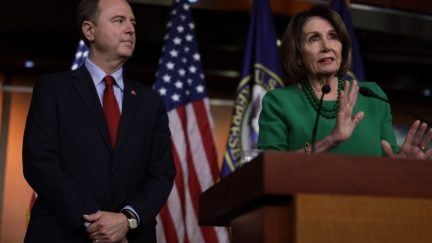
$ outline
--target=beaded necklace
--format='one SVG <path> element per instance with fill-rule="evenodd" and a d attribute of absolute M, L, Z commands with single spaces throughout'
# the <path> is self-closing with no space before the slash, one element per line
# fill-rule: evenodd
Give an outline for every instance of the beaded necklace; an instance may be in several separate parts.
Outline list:
<path fill-rule="evenodd" d="M 316 111 L 318 110 L 319 102 L 319 100 L 308 81 L 302 81 L 301 83 L 303 88 L 304 89 L 302 89 L 306 96 L 309 102 Z M 320 114 L 324 117 L 329 118 L 335 118 L 339 108 L 339 104 L 338 100 L 337 100 L 334 105 L 331 106 L 324 103 L 322 105 Z M 342 80 L 338 80 L 338 94 L 337 98 L 339 99 L 340 93 L 344 86 L 344 82 Z"/>

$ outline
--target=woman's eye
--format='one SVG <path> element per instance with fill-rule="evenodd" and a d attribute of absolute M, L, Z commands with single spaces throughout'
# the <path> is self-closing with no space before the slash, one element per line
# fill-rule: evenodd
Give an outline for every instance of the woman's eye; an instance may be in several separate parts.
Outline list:
<path fill-rule="evenodd" d="M 310 37 L 309 41 L 312 42 L 318 41 L 319 39 L 319 37 L 317 36 L 314 36 Z"/>
<path fill-rule="evenodd" d="M 333 33 L 329 35 L 329 38 L 332 39 L 338 39 L 338 35 L 334 33 Z"/>

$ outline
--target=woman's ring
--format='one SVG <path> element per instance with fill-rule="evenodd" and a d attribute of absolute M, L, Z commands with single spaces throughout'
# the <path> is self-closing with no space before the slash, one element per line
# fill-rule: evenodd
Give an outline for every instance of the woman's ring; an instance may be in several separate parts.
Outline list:
<path fill-rule="evenodd" d="M 425 145 L 419 145 L 418 147 L 423 151 L 425 151 L 426 147 Z"/>

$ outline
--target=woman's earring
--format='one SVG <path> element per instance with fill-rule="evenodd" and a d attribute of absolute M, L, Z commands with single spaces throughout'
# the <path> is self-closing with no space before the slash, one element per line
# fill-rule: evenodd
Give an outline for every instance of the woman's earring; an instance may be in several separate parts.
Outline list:
<path fill-rule="evenodd" d="M 297 58 L 296 61 L 298 65 L 298 66 L 302 67 L 303 65 L 303 63 L 301 59 Z"/>

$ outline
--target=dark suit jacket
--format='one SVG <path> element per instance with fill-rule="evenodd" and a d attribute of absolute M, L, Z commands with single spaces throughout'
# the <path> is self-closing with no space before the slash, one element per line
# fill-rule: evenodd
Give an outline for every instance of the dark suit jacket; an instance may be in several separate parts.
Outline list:
<path fill-rule="evenodd" d="M 23 148 L 23 159 L 24 175 L 27 181 L 38 194 L 37 200 L 32 210 L 25 242 L 89 242 L 83 226 L 83 214 L 90 214 L 100 210 L 118 212 L 126 205 L 132 206 L 140 216 L 141 223 L 138 228 L 128 233 L 129 242 L 155 242 L 155 217 L 164 203 L 172 187 L 175 173 L 171 150 L 171 140 L 167 116 L 162 99 L 156 94 L 139 83 L 124 79 L 125 83 L 121 120 L 116 148 L 111 145 L 102 106 L 98 98 L 96 90 L 87 70 L 84 66 L 77 70 L 42 77 L 36 82 L 25 129 Z"/>

